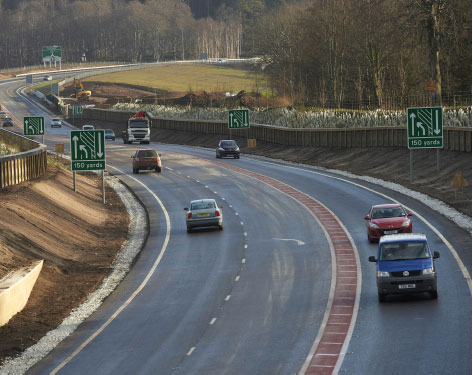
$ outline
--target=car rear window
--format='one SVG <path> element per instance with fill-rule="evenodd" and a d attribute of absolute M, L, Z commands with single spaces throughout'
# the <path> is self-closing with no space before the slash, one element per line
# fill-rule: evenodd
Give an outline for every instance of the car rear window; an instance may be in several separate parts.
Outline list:
<path fill-rule="evenodd" d="M 151 157 L 155 157 L 157 156 L 156 151 L 152 150 L 143 150 L 138 152 L 138 157 L 142 158 Z"/>
<path fill-rule="evenodd" d="M 404 241 L 400 242 L 385 243 L 381 245 L 380 252 L 379 260 L 382 261 L 406 260 L 417 259 L 426 259 L 430 257 L 430 255 L 426 243 L 421 241 L 417 241 L 411 242 Z"/>
<path fill-rule="evenodd" d="M 191 210 L 212 209 L 213 208 L 215 208 L 215 202 L 209 201 L 205 201 L 203 202 L 196 202 L 191 204 Z"/>

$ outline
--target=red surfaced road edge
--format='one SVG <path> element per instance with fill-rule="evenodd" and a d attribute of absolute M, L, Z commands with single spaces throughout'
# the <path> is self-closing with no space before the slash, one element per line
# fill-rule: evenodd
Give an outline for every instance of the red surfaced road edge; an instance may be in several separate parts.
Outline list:
<path fill-rule="evenodd" d="M 275 179 L 237 167 L 217 162 L 210 162 L 219 166 L 261 181 L 295 199 L 307 208 L 318 220 L 327 234 L 327 239 L 332 245 L 332 258 L 335 262 L 335 283 L 333 287 L 333 298 L 329 298 L 327 308 L 328 314 L 324 318 L 325 323 L 321 326 L 310 355 L 305 365 L 305 374 L 320 374 L 324 375 L 337 373 L 345 354 L 342 350 L 347 349 L 357 314 L 358 298 L 357 292 L 361 283 L 361 273 L 359 276 L 358 258 L 356 250 L 347 231 L 331 211 L 322 204 L 310 196 L 290 186 Z"/>

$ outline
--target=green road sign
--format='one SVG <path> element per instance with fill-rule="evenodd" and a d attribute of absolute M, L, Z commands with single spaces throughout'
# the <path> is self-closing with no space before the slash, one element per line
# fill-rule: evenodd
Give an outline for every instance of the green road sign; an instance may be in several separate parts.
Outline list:
<path fill-rule="evenodd" d="M 71 131 L 70 148 L 71 146 L 71 171 L 105 170 L 106 161 L 105 160 L 105 143 L 104 130 L 81 130 L 79 131 Z"/>
<path fill-rule="evenodd" d="M 83 113 L 83 107 L 80 105 L 73 105 L 71 108 L 72 115 L 78 115 Z"/>
<path fill-rule="evenodd" d="M 40 135 L 44 135 L 44 117 L 24 117 L 24 136 Z"/>
<path fill-rule="evenodd" d="M 43 62 L 50 61 L 52 62 L 57 61 L 61 61 L 62 59 L 62 51 L 60 46 L 44 46 L 46 47 L 42 47 L 42 58 Z"/>
<path fill-rule="evenodd" d="M 425 108 L 408 108 L 407 112 L 408 149 L 422 148 L 443 148 L 443 124 L 442 107 L 427 107 Z"/>
<path fill-rule="evenodd" d="M 249 111 L 247 110 L 229 110 L 228 113 L 228 127 L 229 129 L 238 128 L 248 128 L 250 127 L 249 118 Z"/>

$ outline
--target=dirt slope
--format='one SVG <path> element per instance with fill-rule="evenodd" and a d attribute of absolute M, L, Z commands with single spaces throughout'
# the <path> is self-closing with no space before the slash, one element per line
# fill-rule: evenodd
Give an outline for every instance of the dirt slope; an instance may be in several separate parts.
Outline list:
<path fill-rule="evenodd" d="M 95 175 L 77 175 L 77 194 L 72 191 L 72 173 L 58 164 L 48 166 L 47 173 L 37 180 L 0 190 L 0 278 L 4 277 L 9 271 L 30 264 L 33 260 L 45 259 L 42 271 L 24 310 L 16 315 L 4 326 L 0 328 L 0 363 L 8 356 L 15 356 L 36 342 L 50 330 L 58 326 L 74 307 L 78 306 L 109 272 L 109 268 L 117 252 L 126 238 L 128 226 L 128 215 L 121 200 L 112 189 L 106 186 L 106 206 L 101 203 L 101 180 Z"/>

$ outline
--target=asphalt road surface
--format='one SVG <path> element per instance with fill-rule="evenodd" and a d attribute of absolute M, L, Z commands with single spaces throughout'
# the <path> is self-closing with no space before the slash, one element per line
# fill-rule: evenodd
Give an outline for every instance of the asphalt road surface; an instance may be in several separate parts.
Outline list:
<path fill-rule="evenodd" d="M 131 374 L 294 374 L 303 371 L 310 373 L 370 374 L 374 373 L 471 374 L 471 290 L 451 250 L 455 250 L 471 275 L 471 234 L 457 227 L 448 219 L 412 198 L 382 187 L 301 166 L 297 167 L 243 155 L 240 160 L 226 159 L 215 161 L 215 151 L 182 146 L 158 144 L 125 145 L 118 141 L 107 141 L 107 169 L 128 184 L 147 208 L 149 215 L 150 237 L 130 273 L 99 309 L 53 351 L 30 370 L 30 374 Z M 432 300 L 426 295 L 391 297 L 383 304 L 378 303 L 374 264 L 367 261 L 369 255 L 375 255 L 377 246 L 368 242 L 363 218 L 372 204 L 399 201 L 413 212 L 414 231 L 426 234 L 432 248 L 442 255 L 437 261 L 439 300 Z M 208 229 L 186 233 L 184 209 L 192 199 L 213 198 L 223 205 L 224 230 Z M 45 115 L 41 109 L 19 97 L 16 89 L 24 83 L 13 81 L 0 84 L 0 100 L 17 119 L 30 115 Z M 163 171 L 132 174 L 130 157 L 136 148 L 155 148 L 162 153 Z M 47 126 L 46 143 L 50 146 L 58 142 L 69 144 L 69 128 L 53 129 Z M 346 289 L 337 290 L 340 266 L 351 272 Z M 340 338 L 329 341 L 321 335 L 331 332 Z M 347 305 L 336 304 L 345 298 Z"/>

